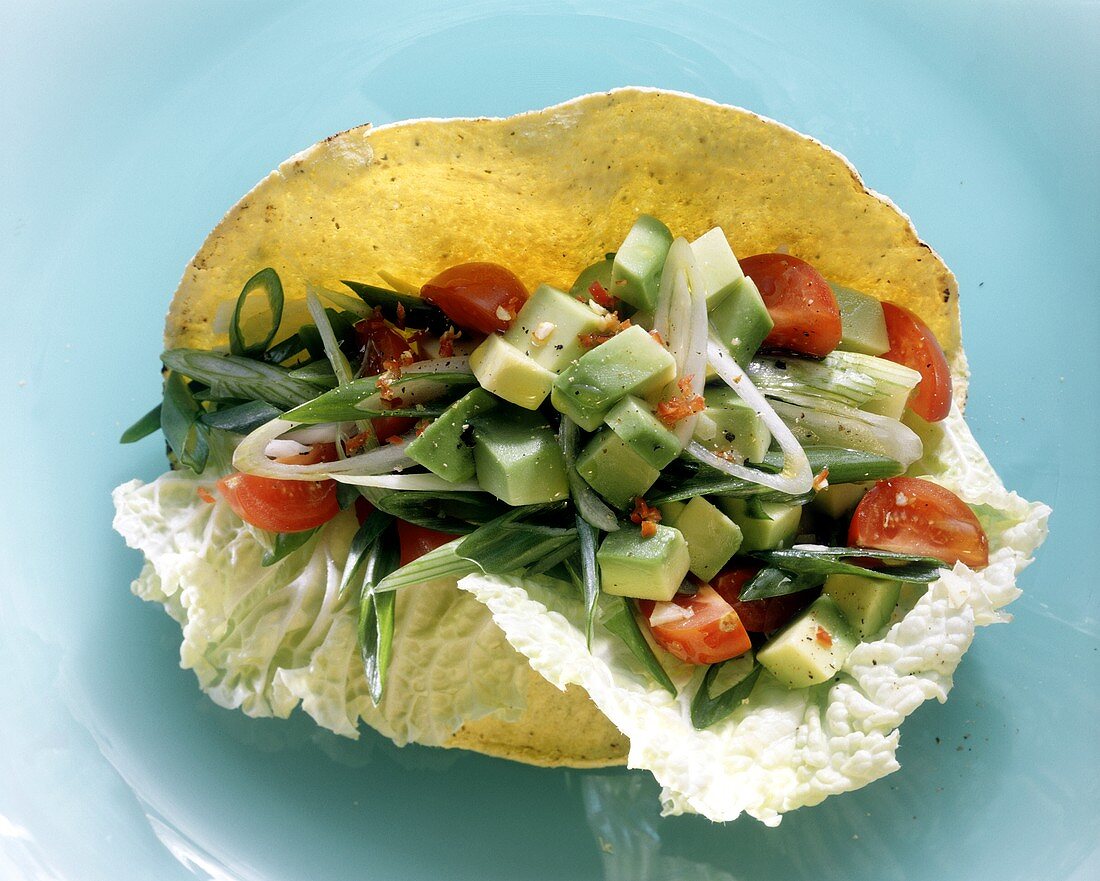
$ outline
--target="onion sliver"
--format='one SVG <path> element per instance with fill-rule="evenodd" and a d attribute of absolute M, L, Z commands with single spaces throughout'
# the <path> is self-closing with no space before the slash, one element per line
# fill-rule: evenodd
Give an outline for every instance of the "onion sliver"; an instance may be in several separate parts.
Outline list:
<path fill-rule="evenodd" d="M 773 489 L 793 495 L 800 495 L 812 489 L 813 476 L 806 454 L 791 431 L 740 367 L 723 344 L 711 337 L 707 347 L 708 361 L 722 379 L 759 415 L 780 445 L 784 456 L 783 470 L 777 474 L 768 474 L 746 466 L 726 461 L 695 442 L 689 445 L 690 452 L 722 472 Z"/>
<path fill-rule="evenodd" d="M 380 474 L 376 475 L 340 473 L 331 475 L 333 479 L 339 482 L 358 486 L 410 491 L 449 492 L 484 492 L 483 488 L 475 481 L 470 481 L 453 483 L 432 473 L 416 474 Z"/>

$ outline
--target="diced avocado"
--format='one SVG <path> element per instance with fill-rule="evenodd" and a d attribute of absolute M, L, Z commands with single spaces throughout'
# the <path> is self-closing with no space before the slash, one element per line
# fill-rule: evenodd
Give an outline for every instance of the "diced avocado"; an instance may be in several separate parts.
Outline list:
<path fill-rule="evenodd" d="M 590 486 L 612 505 L 620 509 L 628 507 L 635 498 L 642 495 L 656 482 L 661 472 L 649 464 L 614 432 L 605 429 L 597 434 L 580 453 L 576 460 L 577 471 Z"/>
<path fill-rule="evenodd" d="M 607 256 L 585 268 L 574 282 L 569 292 L 571 297 L 588 299 L 591 295 L 590 289 L 593 282 L 598 282 L 611 295 L 612 285 L 613 255 Z"/>
<path fill-rule="evenodd" d="M 890 349 L 885 320 L 881 302 L 876 298 L 849 288 L 829 282 L 839 308 L 842 327 L 838 349 L 872 355 L 881 355 Z"/>
<path fill-rule="evenodd" d="M 553 383 L 551 402 L 557 410 L 570 418 L 586 431 L 596 431 L 611 407 L 624 397 L 631 394 L 643 397 L 661 391 L 675 376 L 675 362 L 671 354 L 641 327 L 634 325 L 587 352 L 562 372 Z"/>
<path fill-rule="evenodd" d="M 493 333 L 488 336 L 470 356 L 471 370 L 482 387 L 507 401 L 529 410 L 536 410 L 545 399 L 554 384 L 555 374 L 529 357 L 524 352 L 507 342 L 499 334 Z"/>
<path fill-rule="evenodd" d="M 513 408 L 498 407 L 495 411 L 473 418 L 474 456 L 478 483 L 488 492 L 510 505 L 516 506 L 554 501 L 568 497 L 568 484 L 564 458 L 554 432 L 541 415 Z"/>
<path fill-rule="evenodd" d="M 732 452 L 742 456 L 749 462 L 761 462 L 771 445 L 772 436 L 763 419 L 728 386 L 723 385 L 704 389 L 706 408 L 701 415 L 713 423 L 714 431 L 710 433 L 710 425 L 701 419 L 697 425 L 695 439 L 710 450 L 719 453 Z"/>
<path fill-rule="evenodd" d="M 601 573 L 601 589 L 608 594 L 668 602 L 677 592 L 689 570 L 690 561 L 687 543 L 676 528 L 658 525 L 654 535 L 643 539 L 638 527 L 625 527 L 607 535 L 596 554 Z"/>
<path fill-rule="evenodd" d="M 723 230 L 716 226 L 691 243 L 691 249 L 696 259 L 697 265 L 707 285 L 707 306 L 708 312 L 716 308 L 745 276 Z"/>
<path fill-rule="evenodd" d="M 833 519 L 839 519 L 845 516 L 855 509 L 859 502 L 873 484 L 868 482 L 829 485 L 815 496 L 812 503 L 814 507 Z"/>
<path fill-rule="evenodd" d="M 774 325 L 757 287 L 750 277 L 746 276 L 734 283 L 726 297 L 708 314 L 711 328 L 719 339 L 726 344 L 735 360 L 743 367 L 750 361 Z"/>
<path fill-rule="evenodd" d="M 918 602 L 922 599 L 931 587 L 929 583 L 913 582 L 901 582 L 900 584 L 897 610 L 900 616 L 906 614 L 913 609 Z"/>
<path fill-rule="evenodd" d="M 857 643 L 853 630 L 832 597 L 822 595 L 770 639 L 757 653 L 757 660 L 778 680 L 790 688 L 802 688 L 826 682 L 836 675 Z"/>
<path fill-rule="evenodd" d="M 751 515 L 756 512 L 747 500 L 740 498 L 717 496 L 718 506 L 741 530 L 743 538 L 740 553 L 789 547 L 797 535 L 802 511 L 801 506 L 784 504 L 779 502 L 757 502 L 760 512 L 772 519 L 757 518 Z"/>
<path fill-rule="evenodd" d="M 447 480 L 454 482 L 469 480 L 475 476 L 474 452 L 463 440 L 463 435 L 472 417 L 487 412 L 497 406 L 499 400 L 481 388 L 476 388 L 449 406 L 442 414 L 428 425 L 421 434 L 409 443 L 406 452 L 410 458 Z"/>
<path fill-rule="evenodd" d="M 664 468 L 681 453 L 681 446 L 677 437 L 657 419 L 649 405 L 633 395 L 628 395 L 616 404 L 605 417 L 606 425 L 651 466 L 659 470 Z"/>
<path fill-rule="evenodd" d="M 652 309 L 656 302 L 658 285 L 666 257 L 673 241 L 673 237 L 668 227 L 655 218 L 644 214 L 639 216 L 616 253 L 613 263 L 611 294 L 639 309 Z"/>
<path fill-rule="evenodd" d="M 579 339 L 580 335 L 594 333 L 606 327 L 606 317 L 598 314 L 586 304 L 548 285 L 541 285 L 526 302 L 503 336 L 504 341 L 511 344 L 544 368 L 556 373 L 586 352 Z"/>
<path fill-rule="evenodd" d="M 832 574 L 826 578 L 822 592 L 833 599 L 851 626 L 858 640 L 864 640 L 878 633 L 890 619 L 898 602 L 900 593 L 900 582 L 845 574 Z"/>
<path fill-rule="evenodd" d="M 661 506 L 662 522 L 679 530 L 688 544 L 690 560 L 690 571 L 703 581 L 710 581 L 740 549 L 742 542 L 742 533 L 740 528 L 716 507 L 701 496 L 693 498 L 679 510 L 672 508 L 667 504 Z"/>

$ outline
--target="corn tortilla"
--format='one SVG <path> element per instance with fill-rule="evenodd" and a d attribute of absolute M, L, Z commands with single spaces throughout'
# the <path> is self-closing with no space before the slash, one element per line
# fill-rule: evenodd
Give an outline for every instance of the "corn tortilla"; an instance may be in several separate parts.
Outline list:
<path fill-rule="evenodd" d="M 531 289 L 544 281 L 567 289 L 580 269 L 618 246 L 640 212 L 659 216 L 676 234 L 692 238 L 721 225 L 738 256 L 783 249 L 812 263 L 829 279 L 903 305 L 920 315 L 936 334 L 951 362 L 959 398 L 965 393 L 966 367 L 961 347 L 957 283 L 939 256 L 918 238 L 907 217 L 887 199 L 867 189 L 846 159 L 813 139 L 742 109 L 668 91 L 630 88 L 582 97 L 550 108 L 501 119 L 418 120 L 373 128 L 367 124 L 332 136 L 284 162 L 231 209 L 189 264 L 171 304 L 165 331 L 166 347 L 226 348 L 229 313 L 245 281 L 262 266 L 277 269 L 287 298 L 286 327 L 303 320 L 307 283 L 339 289 L 342 278 L 382 284 L 380 271 L 418 285 L 451 264 L 485 259 L 511 267 Z M 624 763 L 628 742 L 576 686 L 560 693 L 532 672 L 524 716 L 512 723 L 490 718 L 467 724 L 454 735 L 451 745 L 536 764 L 587 767 Z"/>

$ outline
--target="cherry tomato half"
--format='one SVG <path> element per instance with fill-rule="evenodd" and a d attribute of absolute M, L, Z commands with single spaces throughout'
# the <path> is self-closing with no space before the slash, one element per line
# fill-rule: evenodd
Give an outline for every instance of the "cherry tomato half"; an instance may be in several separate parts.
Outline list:
<path fill-rule="evenodd" d="M 528 293 L 520 279 L 505 267 L 490 262 L 472 262 L 451 267 L 438 274 L 421 288 L 421 296 L 438 307 L 458 326 L 485 334 L 506 330 L 528 297 Z"/>
<path fill-rule="evenodd" d="M 400 550 L 400 565 L 403 566 L 422 556 L 457 537 L 456 536 L 427 528 L 401 520 L 397 520 L 397 528 Z"/>
<path fill-rule="evenodd" d="M 409 341 L 397 330 L 381 317 L 372 317 L 356 322 L 355 329 L 363 347 L 363 375 L 374 376 L 386 371 L 385 362 L 400 362 L 403 353 L 412 351 Z"/>
<path fill-rule="evenodd" d="M 738 565 L 725 570 L 712 579 L 711 585 L 720 596 L 729 603 L 739 617 L 746 630 L 752 633 L 769 633 L 784 625 L 814 598 L 815 591 L 807 591 L 764 599 L 744 601 L 739 600 L 741 591 L 760 569 L 760 565 Z"/>
<path fill-rule="evenodd" d="M 657 644 L 681 660 L 694 664 L 714 664 L 743 654 L 751 648 L 750 638 L 736 611 L 710 585 L 702 585 L 694 595 L 678 594 L 669 602 L 639 601 L 639 608 L 650 625 L 651 632 Z"/>
<path fill-rule="evenodd" d="M 739 261 L 743 270 L 757 286 L 775 326 L 762 345 L 823 357 L 837 347 L 841 337 L 841 317 L 836 299 L 824 278 L 806 261 L 786 254 L 771 253 L 752 256 Z"/>
<path fill-rule="evenodd" d="M 967 505 L 952 492 L 934 483 L 916 478 L 897 477 L 878 482 L 862 499 L 854 512 L 849 530 L 848 545 L 931 556 L 951 565 L 960 560 L 975 570 L 988 565 L 988 539 L 978 519 Z"/>
<path fill-rule="evenodd" d="M 940 421 L 948 415 L 952 398 L 951 375 L 945 355 L 934 334 L 915 314 L 904 308 L 888 302 L 882 302 L 890 348 L 882 357 L 916 370 L 921 373 L 921 380 L 908 403 L 909 408 L 924 420 L 931 422 Z"/>
<path fill-rule="evenodd" d="M 335 482 L 331 480 L 307 481 L 273 479 L 248 474 L 237 473 L 221 478 L 216 487 L 235 513 L 247 522 L 261 529 L 284 533 L 304 531 L 324 524 L 340 512 Z"/>

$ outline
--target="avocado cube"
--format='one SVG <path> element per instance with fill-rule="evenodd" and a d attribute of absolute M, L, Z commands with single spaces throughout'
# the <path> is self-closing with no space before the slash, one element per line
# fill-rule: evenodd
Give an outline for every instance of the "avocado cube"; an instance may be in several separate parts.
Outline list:
<path fill-rule="evenodd" d="M 529 410 L 535 410 L 542 404 L 553 385 L 555 374 L 506 341 L 498 334 L 493 333 L 488 336 L 470 356 L 471 370 L 482 387 L 507 401 Z"/>
<path fill-rule="evenodd" d="M 516 506 L 556 501 L 568 497 L 568 484 L 564 459 L 554 431 L 540 414 L 527 412 L 514 408 L 501 408 L 473 419 L 474 447 L 473 452 L 478 482 L 483 489 L 510 505 Z"/>
<path fill-rule="evenodd" d="M 636 497 L 641 496 L 654 484 L 660 475 L 660 471 L 650 465 L 617 435 L 613 432 L 605 429 L 596 435 L 576 458 L 577 471 L 586 482 L 614 507 L 621 509 L 628 507 Z"/>
<path fill-rule="evenodd" d="M 691 248 L 696 260 L 698 268 L 707 285 L 707 306 L 708 312 L 716 308 L 745 276 L 721 227 L 715 227 L 691 243 Z"/>
<path fill-rule="evenodd" d="M 851 513 L 873 484 L 869 482 L 862 483 L 851 483 L 830 485 L 816 494 L 811 504 L 827 516 L 835 519 L 839 519 Z"/>
<path fill-rule="evenodd" d="M 839 307 L 842 329 L 837 349 L 877 356 L 885 353 L 889 348 L 889 340 L 882 306 L 880 301 L 874 297 L 840 285 L 829 282 Z"/>
<path fill-rule="evenodd" d="M 613 255 L 607 256 L 585 268 L 578 276 L 569 290 L 569 296 L 576 298 L 587 299 L 591 297 L 590 287 L 596 281 L 610 294 L 612 290 Z"/>
<path fill-rule="evenodd" d="M 655 218 L 643 214 L 637 219 L 613 259 L 611 294 L 639 309 L 651 309 L 655 306 L 659 281 L 673 237 L 668 227 Z"/>
<path fill-rule="evenodd" d="M 681 445 L 676 435 L 663 425 L 646 402 L 632 395 L 628 395 L 620 401 L 609 411 L 604 421 L 626 444 L 652 467 L 659 470 L 665 467 L 681 453 Z"/>
<path fill-rule="evenodd" d="M 778 680 L 790 688 L 802 688 L 827 682 L 838 673 L 848 656 L 858 643 L 848 622 L 832 597 L 822 595 L 778 632 L 757 653 L 757 661 Z"/>
<path fill-rule="evenodd" d="M 729 292 L 709 314 L 710 325 L 715 334 L 729 349 L 735 360 L 743 367 L 750 361 L 774 325 L 757 287 L 750 277 L 745 276 L 734 283 Z"/>
<path fill-rule="evenodd" d="M 772 435 L 762 418 L 730 387 L 723 385 L 705 389 L 704 394 L 706 407 L 697 426 L 695 439 L 715 453 L 735 453 L 750 462 L 761 462 L 770 447 Z"/>
<path fill-rule="evenodd" d="M 597 332 L 606 326 L 607 317 L 597 313 L 586 304 L 548 285 L 541 285 L 526 302 L 503 336 L 504 341 L 511 344 L 541 366 L 556 373 L 586 352 L 581 343 L 578 336 Z"/>
<path fill-rule="evenodd" d="M 742 533 L 740 528 L 716 507 L 700 496 L 692 498 L 682 509 L 669 508 L 667 504 L 662 506 L 662 522 L 679 530 L 687 542 L 690 559 L 690 571 L 703 581 L 709 581 L 719 573 L 733 555 L 737 553 L 742 544 Z"/>
<path fill-rule="evenodd" d="M 822 592 L 833 599 L 853 629 L 859 640 L 864 640 L 878 633 L 891 618 L 900 596 L 901 582 L 846 574 L 832 574 L 826 578 Z"/>
<path fill-rule="evenodd" d="M 687 543 L 676 528 L 658 525 L 654 535 L 643 538 L 638 527 L 625 527 L 607 535 L 596 554 L 601 574 L 601 588 L 607 594 L 659 601 L 669 601 L 676 594 L 689 570 L 690 561 Z"/>
<path fill-rule="evenodd" d="M 784 504 L 779 502 L 759 502 L 756 511 L 746 499 L 724 496 L 717 496 L 719 508 L 740 528 L 742 535 L 741 553 L 784 548 L 792 544 L 797 534 L 802 512 L 801 506 Z M 751 516 L 758 511 L 766 516 L 762 518 Z"/>
<path fill-rule="evenodd" d="M 641 327 L 634 325 L 605 342 L 588 351 L 561 373 L 553 383 L 551 401 L 554 407 L 587 431 L 596 431 L 611 407 L 627 395 L 646 396 L 661 391 L 675 376 L 675 361 L 670 353 Z"/>
<path fill-rule="evenodd" d="M 447 480 L 454 482 L 470 480 L 475 476 L 474 452 L 462 439 L 472 417 L 495 408 L 500 401 L 481 388 L 475 388 L 451 405 L 425 428 L 423 432 L 408 444 L 405 452 L 410 458 Z"/>

